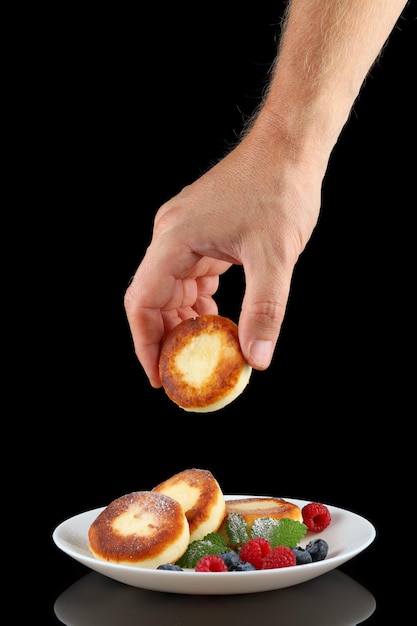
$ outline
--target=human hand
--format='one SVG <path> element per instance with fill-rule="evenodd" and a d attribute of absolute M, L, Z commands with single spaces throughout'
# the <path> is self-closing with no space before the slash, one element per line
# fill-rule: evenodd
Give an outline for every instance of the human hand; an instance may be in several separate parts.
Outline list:
<path fill-rule="evenodd" d="M 125 294 L 125 307 L 136 353 L 153 387 L 161 387 L 158 366 L 161 342 L 166 334 L 182 320 L 199 315 L 219 313 L 214 297 L 219 285 L 220 276 L 234 264 L 243 266 L 246 285 L 238 324 L 241 347 L 246 360 L 254 369 L 265 370 L 270 364 L 286 309 L 294 267 L 316 224 L 320 208 L 321 187 L 325 169 L 324 161 L 311 151 L 308 158 L 294 158 L 293 148 L 287 142 L 260 124 L 255 126 L 229 154 L 196 181 L 160 207 L 155 218 L 152 240 Z"/>

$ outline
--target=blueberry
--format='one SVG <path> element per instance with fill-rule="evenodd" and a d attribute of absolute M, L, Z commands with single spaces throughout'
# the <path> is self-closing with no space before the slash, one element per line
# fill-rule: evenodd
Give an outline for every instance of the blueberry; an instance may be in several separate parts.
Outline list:
<path fill-rule="evenodd" d="M 158 570 L 162 570 L 179 571 L 183 571 L 183 569 L 179 566 L 175 564 L 167 563 L 166 564 L 162 564 L 157 567 Z"/>
<path fill-rule="evenodd" d="M 311 541 L 307 544 L 306 549 L 310 553 L 313 562 L 324 560 L 326 558 L 328 551 L 328 544 L 325 540 L 321 539 L 318 539 Z"/>
<path fill-rule="evenodd" d="M 249 562 L 243 561 L 238 561 L 240 562 L 235 565 L 231 571 L 252 571 L 256 570 L 255 566 L 253 565 Z"/>
<path fill-rule="evenodd" d="M 313 561 L 312 556 L 309 551 L 299 546 L 292 548 L 292 550 L 296 557 L 296 565 L 301 565 L 305 564 L 310 563 Z"/>
<path fill-rule="evenodd" d="M 236 565 L 240 563 L 240 559 L 238 554 L 234 551 L 226 551 L 219 554 L 219 555 L 225 563 L 229 570 L 231 570 L 235 569 Z"/>

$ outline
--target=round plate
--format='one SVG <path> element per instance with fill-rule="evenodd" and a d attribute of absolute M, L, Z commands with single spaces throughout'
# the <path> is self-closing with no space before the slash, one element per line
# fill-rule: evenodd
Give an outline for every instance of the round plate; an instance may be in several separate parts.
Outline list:
<path fill-rule="evenodd" d="M 139 588 L 170 593 L 216 595 L 252 593 L 279 589 L 296 585 L 315 578 L 336 568 L 354 557 L 368 547 L 376 536 L 375 528 L 369 521 L 355 513 L 326 504 L 333 520 L 325 530 L 317 534 L 307 533 L 300 545 L 305 546 L 312 538 L 321 538 L 327 541 L 330 549 L 325 560 L 309 564 L 277 569 L 242 572 L 196 572 L 187 569 L 181 572 L 141 568 L 131 565 L 120 565 L 97 559 L 92 555 L 88 547 L 88 530 L 92 522 L 105 507 L 94 509 L 74 516 L 61 523 L 53 533 L 53 539 L 58 548 L 74 559 L 93 570 L 117 581 Z M 282 498 L 297 504 L 301 509 L 309 501 L 287 498 Z M 244 498 L 257 496 L 229 495 L 225 499 Z"/>

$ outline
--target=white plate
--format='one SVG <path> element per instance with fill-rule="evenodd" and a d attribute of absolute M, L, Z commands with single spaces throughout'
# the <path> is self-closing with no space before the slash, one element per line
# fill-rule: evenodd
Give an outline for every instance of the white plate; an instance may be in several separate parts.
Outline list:
<path fill-rule="evenodd" d="M 119 565 L 94 558 L 88 548 L 88 528 L 104 507 L 79 514 L 61 523 L 53 532 L 53 539 L 58 548 L 74 559 L 93 570 L 117 581 L 140 588 L 171 593 L 216 595 L 253 593 L 279 589 L 299 584 L 317 577 L 334 569 L 356 556 L 370 545 L 376 536 L 375 528 L 369 521 L 355 513 L 336 507 L 327 505 L 332 518 L 331 524 L 323 531 L 317 534 L 307 533 L 300 545 L 304 545 L 313 538 L 321 538 L 327 541 L 330 549 L 325 560 L 309 564 L 277 569 L 240 572 L 205 573 L 188 570 L 178 572 L 172 571 L 147 569 L 129 565 Z M 285 498 L 302 508 L 309 501 Z M 252 496 L 233 495 L 224 497 L 228 499 L 244 498 Z"/>

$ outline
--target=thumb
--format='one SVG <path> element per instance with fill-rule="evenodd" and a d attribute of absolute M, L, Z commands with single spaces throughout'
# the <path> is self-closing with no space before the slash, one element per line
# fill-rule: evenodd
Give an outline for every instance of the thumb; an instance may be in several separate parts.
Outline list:
<path fill-rule="evenodd" d="M 238 324 L 240 344 L 246 360 L 254 369 L 261 370 L 267 369 L 271 362 L 284 317 L 288 300 L 291 281 L 292 271 L 284 271 L 283 267 L 267 268 L 261 263 L 255 271 L 249 272 L 245 267 L 246 288 Z"/>

